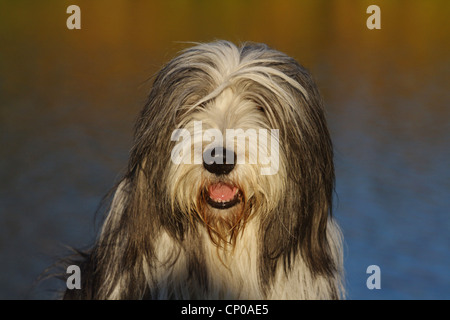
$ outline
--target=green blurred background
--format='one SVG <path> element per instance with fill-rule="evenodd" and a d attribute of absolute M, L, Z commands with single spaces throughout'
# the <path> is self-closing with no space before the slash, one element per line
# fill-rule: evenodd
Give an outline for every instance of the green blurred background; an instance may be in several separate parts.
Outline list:
<path fill-rule="evenodd" d="M 450 1 L 349 0 L 261 1 L 118 1 L 109 0 L 38 1 L 2 0 L 0 4 L 0 247 L 0 299 L 51 299 L 62 283 L 52 281 L 33 287 L 35 278 L 64 251 L 60 245 L 88 246 L 95 237 L 94 213 L 102 197 L 116 180 L 126 164 L 132 137 L 132 126 L 151 86 L 150 77 L 190 41 L 203 42 L 220 39 L 263 42 L 292 56 L 312 72 L 324 97 L 328 120 L 335 146 L 337 178 L 335 216 L 342 226 L 346 242 L 345 261 L 349 299 L 450 299 L 450 243 L 449 96 L 450 50 Z M 369 290 L 366 286 L 366 267 L 372 264 L 380 265 L 382 275 L 382 290 Z M 68 30 L 66 7 L 76 3 L 81 9 L 81 30 Z M 366 7 L 376 3 L 381 9 L 381 30 L 368 30 Z"/>

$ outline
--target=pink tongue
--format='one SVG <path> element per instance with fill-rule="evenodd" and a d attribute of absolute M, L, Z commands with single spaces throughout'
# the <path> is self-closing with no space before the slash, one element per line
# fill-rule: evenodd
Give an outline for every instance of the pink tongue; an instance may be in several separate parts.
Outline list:
<path fill-rule="evenodd" d="M 233 199 L 236 192 L 237 188 L 225 184 L 219 183 L 209 186 L 209 195 L 211 199 L 216 201 L 220 200 L 225 201 L 230 201 Z"/>

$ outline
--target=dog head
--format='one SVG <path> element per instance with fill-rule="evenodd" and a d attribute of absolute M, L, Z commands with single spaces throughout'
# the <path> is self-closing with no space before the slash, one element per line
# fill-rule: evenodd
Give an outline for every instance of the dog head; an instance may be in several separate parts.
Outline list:
<path fill-rule="evenodd" d="M 283 256 L 288 264 L 291 256 L 300 250 L 306 261 L 318 272 L 331 272 L 332 267 L 326 237 L 327 220 L 331 210 L 334 175 L 332 147 L 325 119 L 320 95 L 309 73 L 292 58 L 265 45 L 249 43 L 239 47 L 224 40 L 190 47 L 167 64 L 156 76 L 148 101 L 136 124 L 135 143 L 131 155 L 127 177 L 135 194 L 129 195 L 135 203 L 135 210 L 155 214 L 159 222 L 173 236 L 181 240 L 188 229 L 206 228 L 212 241 L 218 245 L 233 244 L 250 219 L 259 219 L 263 248 L 264 256 L 268 260 Z"/>

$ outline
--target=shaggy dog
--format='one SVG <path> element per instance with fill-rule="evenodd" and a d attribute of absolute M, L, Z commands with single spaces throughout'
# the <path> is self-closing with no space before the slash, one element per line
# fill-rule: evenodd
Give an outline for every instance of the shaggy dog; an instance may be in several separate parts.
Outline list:
<path fill-rule="evenodd" d="M 322 99 L 309 73 L 292 58 L 263 44 L 246 43 L 239 47 L 227 41 L 199 44 L 184 51 L 162 68 L 156 76 L 147 102 L 138 119 L 127 171 L 116 188 L 98 239 L 93 247 L 75 263 L 81 267 L 81 289 L 67 290 L 64 297 L 70 299 L 337 299 L 343 297 L 341 232 L 331 216 L 334 181 L 333 149 L 324 114 Z"/>

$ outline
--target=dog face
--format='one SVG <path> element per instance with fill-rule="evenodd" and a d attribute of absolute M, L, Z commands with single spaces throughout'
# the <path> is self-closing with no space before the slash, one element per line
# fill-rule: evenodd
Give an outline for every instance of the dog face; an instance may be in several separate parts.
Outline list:
<path fill-rule="evenodd" d="M 325 250 L 315 239 L 324 238 L 334 180 L 331 143 L 323 112 L 321 98 L 308 72 L 293 59 L 282 53 L 259 44 L 248 44 L 239 48 L 228 42 L 201 44 L 185 51 L 166 65 L 157 76 L 146 107 L 143 111 L 136 127 L 136 144 L 132 154 L 130 171 L 139 166 L 146 177 L 146 182 L 152 188 L 150 198 L 158 199 L 159 211 L 170 216 L 162 217 L 170 226 L 177 225 L 175 235 L 186 229 L 186 220 L 194 227 L 201 220 L 214 243 L 232 243 L 245 224 L 257 214 L 266 227 L 265 236 L 272 232 L 282 234 L 288 232 L 296 242 L 269 240 L 270 256 L 290 245 L 297 247 L 299 238 L 306 237 L 305 245 L 310 247 L 306 252 Z M 248 138 L 243 144 L 242 135 L 227 135 L 229 130 L 239 131 Z M 312 253 L 311 258 L 322 256 Z"/>
<path fill-rule="evenodd" d="M 209 100 L 194 106 L 182 106 L 189 109 L 179 120 L 179 128 L 175 131 L 183 133 L 181 142 L 172 149 L 180 158 L 170 164 L 168 182 L 168 193 L 173 202 L 172 207 L 177 209 L 193 218 L 199 218 L 205 225 L 212 241 L 217 244 L 233 244 L 241 229 L 256 211 L 258 215 L 265 215 L 272 211 L 277 204 L 283 192 L 284 166 L 280 169 L 279 130 L 270 120 L 260 103 L 249 96 L 247 91 L 235 85 L 231 85 Z"/>

